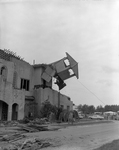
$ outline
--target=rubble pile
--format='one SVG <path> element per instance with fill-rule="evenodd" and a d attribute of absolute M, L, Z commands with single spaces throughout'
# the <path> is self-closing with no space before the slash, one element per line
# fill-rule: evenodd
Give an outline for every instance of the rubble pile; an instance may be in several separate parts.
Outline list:
<path fill-rule="evenodd" d="M 47 118 L 43 118 L 39 119 L 40 118 L 36 118 L 32 120 L 31 120 L 27 118 L 27 119 L 26 121 L 26 117 L 24 120 L 16 121 L 0 121 L 0 127 L 17 127 L 17 130 L 21 131 L 30 132 L 35 132 L 44 131 L 48 131 L 48 127 L 47 124 L 49 124 L 48 120 Z"/>
<path fill-rule="evenodd" d="M 48 118 L 42 118 L 38 119 L 40 118 L 36 118 L 31 121 L 29 122 L 40 124 L 49 124 Z"/>
<path fill-rule="evenodd" d="M 22 120 L 17 121 L 21 124 L 31 123 L 44 124 L 49 124 L 48 118 L 30 118 L 26 117 Z"/>
<path fill-rule="evenodd" d="M 32 138 L 28 139 L 27 139 L 23 142 L 12 143 L 11 145 L 4 147 L 0 147 L 0 150 L 34 150 L 43 149 L 41 148 L 52 146 L 52 144 L 51 143 L 44 140 L 43 140 Z"/>
<path fill-rule="evenodd" d="M 19 124 L 19 122 L 17 121 L 0 121 L 0 127 L 10 126 L 8 127 L 13 126 L 18 126 Z"/>
<path fill-rule="evenodd" d="M 0 137 L 0 141 L 6 141 L 10 143 L 11 142 L 16 141 L 20 139 L 22 139 L 26 136 L 18 133 L 19 134 L 14 133 L 16 134 L 10 134 L 2 135 L 4 136 Z"/>
<path fill-rule="evenodd" d="M 41 149 L 42 148 L 47 147 L 52 145 L 52 144 L 43 140 L 38 140 L 40 139 L 31 138 L 33 139 L 27 139 L 22 145 L 20 150 L 23 150 L 21 149 L 25 150 L 27 147 L 27 149 L 30 148 L 33 150 Z"/>
<path fill-rule="evenodd" d="M 51 141 L 38 139 L 33 138 L 29 139 L 28 138 L 28 133 L 26 137 L 25 133 L 27 132 L 29 133 L 33 132 L 48 131 L 50 130 L 51 131 L 55 129 L 50 129 L 48 124 L 49 124 L 48 120 L 47 118 L 43 118 L 41 119 L 37 118 L 32 120 L 26 119 L 28 120 L 14 121 L 0 121 L 0 129 L 1 127 L 0 134 L 0 150 L 38 150 L 45 147 L 53 146 L 53 144 L 51 144 Z"/>
<path fill-rule="evenodd" d="M 45 124 L 49 124 L 48 118 L 33 118 L 35 119 L 24 118 L 23 120 L 15 121 L 0 121 L 0 127 L 9 126 L 18 126 L 20 124 L 25 124 L 32 123 L 36 123 L 40 125 Z"/>
<path fill-rule="evenodd" d="M 41 131 L 48 131 L 48 129 L 49 131 L 48 126 L 41 125 L 35 124 L 28 124 L 27 126 L 36 130 Z"/>

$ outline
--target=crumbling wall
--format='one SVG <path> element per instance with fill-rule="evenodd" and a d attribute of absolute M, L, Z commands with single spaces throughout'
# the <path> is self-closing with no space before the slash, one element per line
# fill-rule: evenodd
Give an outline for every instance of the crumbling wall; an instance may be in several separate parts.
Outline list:
<path fill-rule="evenodd" d="M 25 92 L 24 90 L 20 90 L 20 88 L 16 89 L 13 88 L 13 75 L 15 68 L 15 66 L 13 62 L 9 61 L 7 61 L 0 59 L 0 70 L 2 66 L 5 66 L 7 68 L 7 72 L 6 79 L 1 75 L 0 76 L 0 100 L 8 104 L 8 120 L 11 120 L 12 118 L 12 106 L 14 103 L 18 104 L 18 118 L 16 119 L 20 120 L 18 119 L 23 119 L 24 115 L 24 106 Z"/>
<path fill-rule="evenodd" d="M 39 112 L 40 115 L 40 107 L 41 107 L 43 102 L 47 100 L 50 101 L 51 104 L 57 106 L 58 108 L 58 92 L 49 88 L 44 88 L 46 89 L 41 88 L 37 89 L 36 89 L 34 93 L 36 103 L 38 103 L 37 108 Z M 63 105 L 65 110 L 66 108 L 67 110 L 67 107 L 68 105 L 71 111 L 73 108 L 73 103 L 70 99 L 69 101 L 69 97 L 66 96 L 61 94 L 60 92 L 60 105 Z"/>
<path fill-rule="evenodd" d="M 24 118 L 24 112 L 25 98 L 25 90 L 23 90 L 13 89 L 12 92 L 13 97 L 12 98 L 12 103 L 10 104 L 14 105 L 12 104 L 17 103 L 18 105 L 18 120 L 20 120 Z"/>
<path fill-rule="evenodd" d="M 12 58 L 12 60 L 11 60 L 14 64 L 14 71 L 17 72 L 18 76 L 17 81 L 17 88 L 20 89 L 21 83 L 21 78 L 30 80 L 29 89 L 29 93 L 28 91 L 24 91 L 26 92 L 26 95 L 30 95 L 31 91 L 32 92 L 31 96 L 33 94 L 34 82 L 34 69 L 33 68 L 29 63 L 15 59 L 16 58 Z"/>
<path fill-rule="evenodd" d="M 35 89 L 34 92 L 35 102 L 37 103 L 36 107 L 38 115 L 40 115 L 40 111 L 41 103 L 41 88 L 37 88 L 39 89 Z"/>
<path fill-rule="evenodd" d="M 0 72 L 1 70 L 1 69 L 4 65 L 6 67 L 7 71 L 7 76 L 6 81 L 12 84 L 13 80 L 14 64 L 13 62 L 6 61 L 2 59 L 0 59 Z"/>
<path fill-rule="evenodd" d="M 10 55 L 8 54 L 4 51 L 0 49 L 0 58 L 2 59 L 6 59 L 4 60 L 10 61 Z"/>
<path fill-rule="evenodd" d="M 36 88 L 43 87 L 41 88 L 46 88 L 47 87 L 52 88 L 52 79 L 48 82 L 42 79 L 42 75 L 47 65 L 45 64 L 40 64 L 38 65 L 34 65 L 34 87 Z"/>
<path fill-rule="evenodd" d="M 7 73 L 6 78 L 4 81 L 4 76 L 0 75 L 0 100 L 4 101 L 9 104 L 9 101 L 12 97 L 12 88 L 13 76 L 14 64 L 11 62 L 10 62 L 0 59 L 0 63 L 1 61 L 0 65 L 0 69 L 3 67 L 1 66 L 5 66 L 7 70 Z"/>
<path fill-rule="evenodd" d="M 41 94 L 42 92 L 41 98 L 41 102 L 43 102 L 47 100 L 50 101 L 50 102 L 53 106 L 53 101 L 54 103 L 53 98 L 53 90 L 49 88 L 44 88 L 46 89 L 41 88 Z"/>
<path fill-rule="evenodd" d="M 64 109 L 68 109 L 69 107 L 69 110 L 73 110 L 73 103 L 70 99 L 70 98 L 66 96 L 61 94 L 60 97 L 60 105 L 63 105 L 64 107 Z"/>
<path fill-rule="evenodd" d="M 41 78 L 42 72 L 42 68 L 35 68 L 34 71 L 34 85 L 42 85 L 43 84 L 43 80 Z"/>
<path fill-rule="evenodd" d="M 37 114 L 37 109 L 36 108 L 37 104 L 33 99 L 33 101 L 26 99 L 25 100 L 24 113 L 24 117 L 30 117 L 28 118 L 35 117 L 39 114 Z"/>

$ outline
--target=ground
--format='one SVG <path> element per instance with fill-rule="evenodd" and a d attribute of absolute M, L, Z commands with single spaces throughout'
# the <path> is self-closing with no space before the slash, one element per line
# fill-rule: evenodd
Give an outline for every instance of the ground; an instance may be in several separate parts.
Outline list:
<path fill-rule="evenodd" d="M 67 123 L 55 124 L 48 124 L 48 129 L 51 131 L 34 132 L 28 133 L 30 132 L 18 131 L 17 128 L 19 127 L 15 126 L 9 127 L 8 126 L 4 127 L 4 126 L 0 128 L 0 133 L 1 137 L 2 135 L 6 136 L 10 134 L 10 132 L 15 133 L 19 133 L 25 136 L 26 137 L 10 142 L 11 141 L 4 142 L 0 142 L 0 147 L 5 146 L 7 146 L 13 144 L 13 145 L 22 143 L 27 140 L 29 139 L 32 141 L 35 139 L 39 139 L 39 141 L 44 141 L 46 142 L 42 148 L 44 150 L 90 150 L 118 150 L 116 149 L 115 149 L 119 144 L 118 140 L 115 139 L 119 139 L 119 122 L 117 121 L 93 121 L 89 120 L 87 121 L 83 120 L 72 125 L 73 124 L 68 125 Z M 100 147 L 106 143 L 109 143 L 112 142 L 111 144 L 108 144 L 104 145 L 106 146 Z M 108 147 L 108 145 L 112 148 L 110 149 Z M 117 140 L 113 142 L 112 143 L 113 140 Z"/>
<path fill-rule="evenodd" d="M 119 140 L 114 140 L 113 142 L 109 143 L 106 144 L 94 150 L 119 150 Z"/>

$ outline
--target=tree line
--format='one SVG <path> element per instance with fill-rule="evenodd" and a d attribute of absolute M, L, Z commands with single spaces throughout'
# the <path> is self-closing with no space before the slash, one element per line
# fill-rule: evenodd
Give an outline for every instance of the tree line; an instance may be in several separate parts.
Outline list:
<path fill-rule="evenodd" d="M 96 107 L 95 107 L 92 105 L 86 105 L 88 104 L 81 105 L 81 104 L 77 106 L 78 111 L 80 111 L 84 114 L 93 114 L 95 112 L 102 112 L 111 111 L 115 112 L 119 111 L 119 105 L 105 105 L 104 107 L 101 105 L 100 105 Z"/>

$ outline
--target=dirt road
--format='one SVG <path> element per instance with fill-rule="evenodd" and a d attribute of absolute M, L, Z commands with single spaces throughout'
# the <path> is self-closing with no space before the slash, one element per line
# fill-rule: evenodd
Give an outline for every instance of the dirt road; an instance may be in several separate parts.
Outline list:
<path fill-rule="evenodd" d="M 29 136 L 32 137 L 37 137 L 43 139 L 47 139 L 52 142 L 53 142 L 54 147 L 50 147 L 42 149 L 44 150 L 88 150 L 86 149 L 91 150 L 101 146 L 102 145 L 106 143 L 110 142 L 115 139 L 119 139 L 119 122 L 117 121 L 112 122 L 114 123 L 107 123 L 90 125 L 78 126 L 70 126 L 66 128 L 59 129 L 58 131 L 49 131 L 34 133 L 29 133 Z"/>

